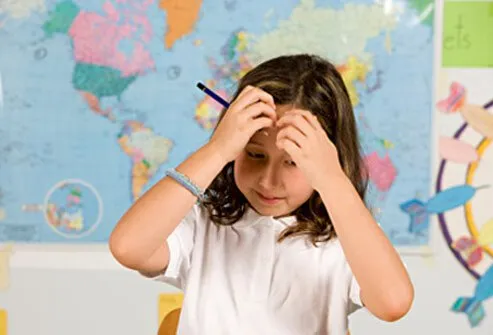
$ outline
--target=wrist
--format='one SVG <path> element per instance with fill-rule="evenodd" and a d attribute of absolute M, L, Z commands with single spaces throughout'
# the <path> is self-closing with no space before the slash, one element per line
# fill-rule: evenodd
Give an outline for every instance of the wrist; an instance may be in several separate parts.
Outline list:
<path fill-rule="evenodd" d="M 354 188 L 350 180 L 347 176 L 342 169 L 335 174 L 330 174 L 325 183 L 321 186 L 319 190 L 317 190 L 320 195 L 323 199 L 330 199 L 335 197 L 339 197 L 348 191 Z"/>
<path fill-rule="evenodd" d="M 207 188 L 213 180 L 221 171 L 224 167 L 226 163 L 218 153 L 214 146 L 204 145 L 197 150 L 175 168 L 178 172 L 184 175 L 192 181 L 196 185 L 203 190 Z"/>
<path fill-rule="evenodd" d="M 223 170 L 222 169 L 229 161 L 221 152 L 221 148 L 213 142 L 209 142 L 204 145 L 203 145 L 199 151 L 202 151 L 204 156 L 208 157 L 208 161 L 209 159 L 211 163 L 212 164 L 219 167 L 219 170 Z"/>
<path fill-rule="evenodd" d="M 232 160 L 223 153 L 224 145 L 219 144 L 214 141 L 209 141 L 209 142 L 205 144 L 202 148 L 212 159 L 219 164 L 221 164 L 223 167 L 231 161 Z"/>

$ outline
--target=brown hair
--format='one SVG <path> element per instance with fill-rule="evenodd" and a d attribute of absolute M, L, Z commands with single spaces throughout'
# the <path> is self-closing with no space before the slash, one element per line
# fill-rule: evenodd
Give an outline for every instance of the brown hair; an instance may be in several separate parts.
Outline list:
<path fill-rule="evenodd" d="M 292 105 L 293 107 L 311 111 L 317 118 L 330 139 L 336 146 L 342 168 L 356 189 L 360 197 L 364 200 L 367 187 L 368 176 L 361 157 L 359 139 L 352 104 L 341 75 L 331 63 L 319 56 L 301 54 L 297 55 L 281 56 L 267 61 L 254 68 L 241 79 L 232 100 L 236 99 L 240 92 L 248 85 L 258 87 L 273 96 L 276 105 Z M 208 211 L 212 221 L 221 225 L 230 225 L 241 219 L 249 205 L 246 199 L 236 185 L 234 178 L 234 160 L 225 166 L 206 191 L 207 200 L 203 204 Z M 336 236 L 331 220 L 319 194 L 315 191 L 310 198 L 293 213 L 296 217 L 298 223 L 285 229 L 279 237 L 279 242 L 290 236 L 308 235 L 312 243 L 327 241 Z M 219 117 L 220 122 L 225 112 L 224 110 Z"/>

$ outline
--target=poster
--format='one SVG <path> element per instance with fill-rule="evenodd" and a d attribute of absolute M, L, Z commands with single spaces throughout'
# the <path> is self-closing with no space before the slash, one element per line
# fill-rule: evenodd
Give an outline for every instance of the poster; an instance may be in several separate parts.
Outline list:
<path fill-rule="evenodd" d="M 493 86 L 493 49 L 489 49 L 492 44 L 482 45 L 488 38 L 493 39 L 493 1 L 478 2 L 470 1 L 444 1 L 443 30 L 440 58 L 441 63 L 437 71 L 436 92 L 437 133 L 438 138 L 437 164 L 434 195 L 439 231 L 450 251 L 457 261 L 457 265 L 472 276 L 475 286 L 462 288 L 463 293 L 450 303 L 451 312 L 462 318 L 473 328 L 480 327 L 491 312 L 486 312 L 486 303 L 493 295 L 493 173 Z"/>
<path fill-rule="evenodd" d="M 0 117 L 0 241 L 37 245 L 104 245 L 119 218 L 141 195 L 163 176 L 166 169 L 175 166 L 207 141 L 216 122 L 220 107 L 194 87 L 199 80 L 226 98 L 230 97 L 239 78 L 259 62 L 282 54 L 308 52 L 318 54 L 332 61 L 341 73 L 351 96 L 360 131 L 366 164 L 371 172 L 368 204 L 384 231 L 399 249 L 421 250 L 430 244 L 429 224 L 412 224 L 412 214 L 401 209 L 402 203 L 414 199 L 428 200 L 430 189 L 430 147 L 431 137 L 434 2 L 430 0 L 395 2 L 366 0 L 330 1 L 301 0 L 237 1 L 214 2 L 182 0 L 184 11 L 169 1 L 133 0 L 59 0 L 55 1 L 29 0 L 22 3 L 7 1 L 0 9 L 0 70 L 2 81 L 2 107 Z"/>

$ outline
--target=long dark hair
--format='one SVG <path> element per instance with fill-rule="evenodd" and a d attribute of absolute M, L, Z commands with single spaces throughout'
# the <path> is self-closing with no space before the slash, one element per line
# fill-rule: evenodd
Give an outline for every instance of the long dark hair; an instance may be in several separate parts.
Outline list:
<path fill-rule="evenodd" d="M 262 63 L 247 73 L 240 81 L 232 100 L 236 99 L 240 92 L 248 85 L 257 87 L 272 95 L 276 105 L 292 105 L 293 107 L 311 111 L 316 116 L 338 151 L 339 160 L 343 170 L 356 189 L 359 195 L 364 201 L 367 188 L 368 178 L 361 155 L 358 132 L 352 106 L 348 92 L 341 76 L 333 64 L 323 58 L 313 55 L 302 54 L 298 55 L 281 56 Z M 206 191 L 207 200 L 203 204 L 208 211 L 212 221 L 221 225 L 231 225 L 241 219 L 249 205 L 246 199 L 236 185 L 234 177 L 234 161 L 226 165 L 213 181 Z M 293 213 L 297 219 L 297 223 L 285 229 L 279 237 L 279 242 L 290 236 L 308 235 L 312 243 L 327 241 L 336 236 L 330 217 L 318 193 L 314 192 L 312 196 Z M 225 109 L 219 117 L 218 124 L 224 115 Z"/>

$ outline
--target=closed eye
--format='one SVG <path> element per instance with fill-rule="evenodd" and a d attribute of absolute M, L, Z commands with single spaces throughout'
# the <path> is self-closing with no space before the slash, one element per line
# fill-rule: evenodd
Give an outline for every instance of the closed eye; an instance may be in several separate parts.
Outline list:
<path fill-rule="evenodd" d="M 247 152 L 248 157 L 255 159 L 261 159 L 265 158 L 265 155 L 261 153 L 256 153 L 248 151 Z"/>
<path fill-rule="evenodd" d="M 292 166 L 296 166 L 296 163 L 295 162 L 291 160 L 287 160 L 286 163 L 287 165 Z"/>

